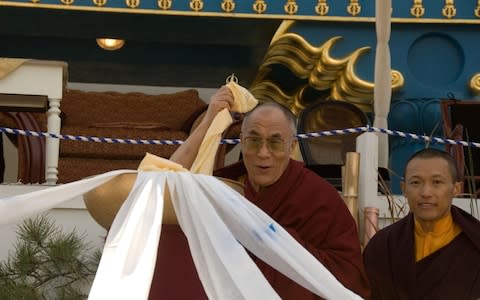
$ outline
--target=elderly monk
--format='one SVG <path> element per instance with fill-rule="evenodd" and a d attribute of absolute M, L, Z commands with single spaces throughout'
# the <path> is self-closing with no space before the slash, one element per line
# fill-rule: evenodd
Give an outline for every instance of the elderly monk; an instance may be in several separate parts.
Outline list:
<path fill-rule="evenodd" d="M 406 164 L 402 186 L 403 192 L 408 201 L 410 212 L 405 218 L 379 231 L 369 242 L 364 252 L 365 265 L 372 289 L 372 299 L 480 299 L 480 222 L 464 211 L 452 205 L 452 198 L 460 192 L 461 183 L 457 181 L 457 174 L 455 162 L 449 154 L 443 151 L 434 149 L 424 149 L 413 155 Z"/>
<path fill-rule="evenodd" d="M 305 168 L 302 162 L 294 161 L 290 157 L 297 143 L 295 119 L 291 112 L 280 105 L 273 103 L 269 103 L 258 106 L 244 117 L 241 130 L 241 148 L 243 161 L 219 170 L 215 175 L 241 181 L 245 186 L 244 192 L 245 197 L 268 214 L 280 224 L 315 257 L 345 286 L 363 297 L 369 296 L 369 289 L 363 266 L 356 225 L 348 209 L 334 187 L 319 176 Z M 156 269 L 151 287 L 150 299 L 207 299 L 205 295 L 189 252 L 186 239 L 177 225 L 163 225 Z M 202 121 L 181 147 L 169 158 L 187 168 L 192 166 L 203 138 L 216 114 L 226 108 L 231 109 L 233 99 L 231 91 L 223 86 L 212 97 L 206 114 Z M 282 299 L 319 299 L 319 297 L 297 284 L 257 258 L 253 257 L 261 271 Z"/>

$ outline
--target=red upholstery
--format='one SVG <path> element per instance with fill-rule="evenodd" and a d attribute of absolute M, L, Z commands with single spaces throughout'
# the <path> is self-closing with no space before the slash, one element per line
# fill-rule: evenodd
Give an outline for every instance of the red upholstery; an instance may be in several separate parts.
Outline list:
<path fill-rule="evenodd" d="M 195 120 L 207 107 L 206 103 L 200 99 L 196 90 L 192 89 L 170 94 L 148 95 L 142 93 L 86 92 L 74 90 L 65 91 L 61 104 L 62 118 L 61 134 L 129 139 L 168 140 L 185 140 Z M 138 145 L 114 144 L 61 140 L 58 170 L 58 183 L 67 183 L 115 169 L 135 169 L 147 151 L 162 157 L 169 157 L 178 146 L 172 145 Z M 44 142 L 40 143 L 43 139 L 35 138 L 13 137 L 18 145 L 19 153 L 19 178 L 23 183 L 44 182 L 45 178 L 45 149 Z M 38 131 L 46 131 L 46 118 L 44 113 L 1 113 L 0 118 L 0 126 L 13 128 L 28 129 Z M 43 158 L 43 164 L 35 161 Z"/>

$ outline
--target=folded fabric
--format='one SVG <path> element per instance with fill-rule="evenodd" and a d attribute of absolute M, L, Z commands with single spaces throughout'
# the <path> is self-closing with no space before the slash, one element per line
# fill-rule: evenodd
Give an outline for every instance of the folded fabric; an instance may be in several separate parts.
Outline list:
<path fill-rule="evenodd" d="M 190 170 L 194 173 L 200 173 L 210 175 L 212 175 L 215 161 L 215 156 L 217 152 L 222 135 L 225 130 L 233 121 L 228 109 L 225 109 L 219 112 L 208 129 L 199 149 L 197 156 Z M 234 100 L 231 109 L 234 112 L 244 113 L 250 111 L 258 104 L 258 100 L 246 89 L 233 81 L 230 81 L 226 86 L 229 88 L 233 95 Z"/>

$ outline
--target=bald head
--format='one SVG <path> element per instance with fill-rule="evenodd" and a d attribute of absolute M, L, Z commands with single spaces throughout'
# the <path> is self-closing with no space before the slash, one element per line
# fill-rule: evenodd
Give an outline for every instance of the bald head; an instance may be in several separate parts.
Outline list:
<path fill-rule="evenodd" d="M 245 115 L 242 125 L 242 133 L 245 128 L 245 124 L 247 124 L 252 116 L 259 114 L 261 115 L 267 111 L 272 110 L 276 110 L 280 111 L 284 115 L 286 123 L 289 127 L 294 137 L 296 134 L 296 118 L 290 110 L 284 106 L 275 102 L 266 102 L 256 106 L 256 107 Z"/>

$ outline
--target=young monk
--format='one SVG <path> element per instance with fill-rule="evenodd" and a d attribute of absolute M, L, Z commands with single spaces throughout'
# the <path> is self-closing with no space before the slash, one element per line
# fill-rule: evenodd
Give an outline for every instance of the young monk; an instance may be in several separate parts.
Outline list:
<path fill-rule="evenodd" d="M 464 211 L 452 205 L 452 198 L 460 192 L 461 183 L 457 181 L 457 170 L 453 158 L 446 152 L 434 149 L 424 149 L 413 155 L 406 164 L 402 188 L 410 208 L 410 214 L 401 220 L 379 231 L 369 242 L 364 252 L 365 265 L 372 289 L 372 299 L 480 299 L 480 222 Z"/>

